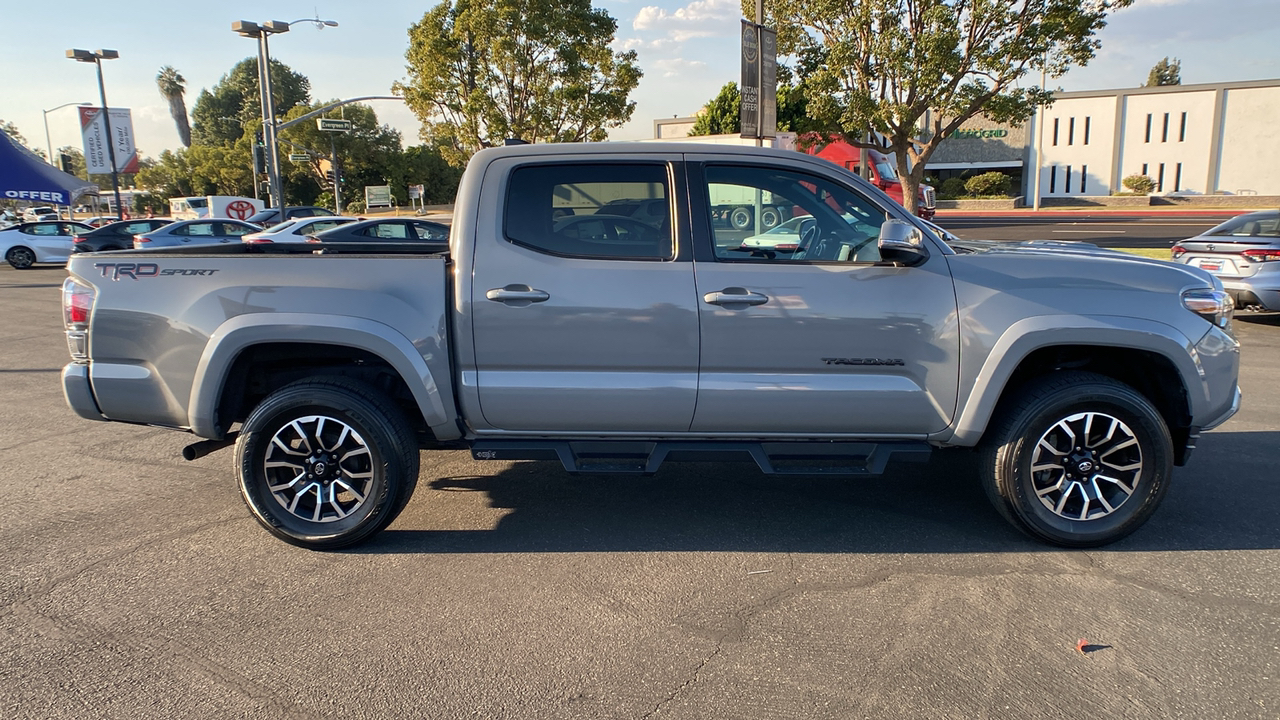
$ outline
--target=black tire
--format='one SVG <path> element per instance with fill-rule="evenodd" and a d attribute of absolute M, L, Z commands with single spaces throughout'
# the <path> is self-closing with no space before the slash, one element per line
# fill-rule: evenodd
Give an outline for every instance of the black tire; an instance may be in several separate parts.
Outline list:
<path fill-rule="evenodd" d="M 777 208 L 772 206 L 767 206 L 762 209 L 761 216 L 761 221 L 762 229 L 766 231 L 775 227 L 781 223 L 782 219 L 781 211 Z"/>
<path fill-rule="evenodd" d="M 729 214 L 729 221 L 732 228 L 740 231 L 750 229 L 753 224 L 754 218 L 754 212 L 751 208 L 743 207 L 736 207 L 731 210 Z"/>
<path fill-rule="evenodd" d="M 291 544 L 317 550 L 332 550 L 360 544 L 389 525 L 406 505 L 416 486 L 419 470 L 419 454 L 414 435 L 401 410 L 382 393 L 366 384 L 337 376 L 300 381 L 286 386 L 266 397 L 243 423 L 236 445 L 236 475 L 243 499 L 256 520 L 270 533 Z M 293 482 L 284 485 L 295 472 Z"/>
<path fill-rule="evenodd" d="M 980 447 L 982 484 L 993 505 L 1013 525 L 1034 538 L 1063 547 L 1091 547 L 1111 543 L 1132 533 L 1150 517 L 1164 496 L 1173 468 L 1173 445 L 1168 427 L 1160 414 L 1145 397 L 1126 384 L 1092 372 L 1060 372 L 1031 381 L 1000 405 Z M 1085 442 L 1071 442 L 1084 436 Z"/>
<path fill-rule="evenodd" d="M 23 246 L 17 246 L 10 249 L 7 253 L 5 259 L 14 269 L 23 270 L 31 268 L 36 263 L 36 257 L 33 251 Z"/>

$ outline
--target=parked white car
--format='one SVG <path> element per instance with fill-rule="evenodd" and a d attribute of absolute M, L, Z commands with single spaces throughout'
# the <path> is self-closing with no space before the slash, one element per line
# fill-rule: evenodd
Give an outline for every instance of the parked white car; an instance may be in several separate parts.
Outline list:
<path fill-rule="evenodd" d="M 73 236 L 77 231 L 86 232 L 92 229 L 84 223 L 65 221 L 48 221 L 42 222 L 25 223 L 0 230 L 0 254 L 14 269 L 27 269 L 38 263 L 65 263 L 71 254 L 73 246 Z"/>
<path fill-rule="evenodd" d="M 360 218 L 343 216 L 316 216 L 296 218 L 274 225 L 260 232 L 252 233 L 243 237 L 243 242 L 251 244 L 274 243 L 300 243 L 307 242 L 307 236 L 337 227 L 344 224 L 356 221 Z"/>

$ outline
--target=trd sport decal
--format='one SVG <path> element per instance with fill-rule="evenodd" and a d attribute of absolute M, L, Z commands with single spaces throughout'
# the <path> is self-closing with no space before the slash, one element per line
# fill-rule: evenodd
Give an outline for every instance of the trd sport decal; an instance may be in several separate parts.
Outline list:
<path fill-rule="evenodd" d="M 143 278 L 170 276 L 200 276 L 211 275 L 217 272 L 217 269 L 191 269 L 169 268 L 160 271 L 156 263 L 96 263 L 94 267 L 101 270 L 102 277 L 117 281 L 126 277 L 136 280 Z"/>

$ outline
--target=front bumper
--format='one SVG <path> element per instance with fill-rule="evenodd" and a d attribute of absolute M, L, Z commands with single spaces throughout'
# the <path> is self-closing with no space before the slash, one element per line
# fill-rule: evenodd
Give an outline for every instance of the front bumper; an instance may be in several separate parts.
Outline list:
<path fill-rule="evenodd" d="M 102 421 L 106 420 L 99 409 L 93 396 L 89 378 L 89 364 L 73 362 L 65 366 L 62 373 L 64 396 L 67 403 L 76 414 L 85 419 Z"/>

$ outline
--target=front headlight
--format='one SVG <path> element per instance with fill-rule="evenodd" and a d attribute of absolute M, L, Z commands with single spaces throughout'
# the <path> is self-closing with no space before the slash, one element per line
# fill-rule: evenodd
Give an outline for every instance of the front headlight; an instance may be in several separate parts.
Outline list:
<path fill-rule="evenodd" d="M 1229 327 L 1234 313 L 1234 301 L 1231 295 L 1221 290 L 1209 288 L 1199 288 L 1184 291 L 1182 295 L 1182 303 L 1188 309 L 1216 325 L 1223 328 Z"/>

